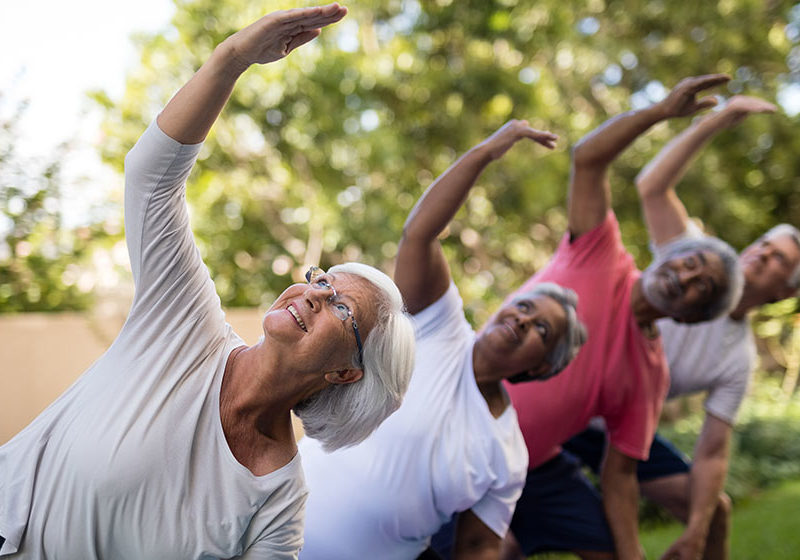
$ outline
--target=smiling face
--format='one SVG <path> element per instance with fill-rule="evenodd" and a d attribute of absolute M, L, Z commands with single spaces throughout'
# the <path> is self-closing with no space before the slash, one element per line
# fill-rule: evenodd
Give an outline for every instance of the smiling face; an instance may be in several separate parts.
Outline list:
<path fill-rule="evenodd" d="M 551 368 L 545 359 L 565 333 L 567 323 L 566 314 L 563 307 L 553 298 L 546 296 L 529 297 L 525 296 L 516 299 L 505 305 L 494 314 L 481 333 L 474 349 L 491 362 L 501 380 L 524 372 L 532 372 L 535 377 L 546 373 Z"/>
<path fill-rule="evenodd" d="M 771 236 L 764 236 L 749 246 L 741 253 L 739 261 L 742 266 L 745 279 L 745 290 L 748 296 L 753 296 L 754 300 L 760 303 L 766 303 L 776 301 L 793 295 L 795 290 L 787 284 L 800 263 L 800 247 L 789 234 L 778 234 Z"/>
<path fill-rule="evenodd" d="M 688 321 L 716 300 L 727 289 L 728 283 L 724 264 L 720 256 L 710 251 L 687 250 L 668 259 L 659 259 L 642 273 L 642 285 L 645 296 L 650 304 L 674 319 Z"/>
<path fill-rule="evenodd" d="M 349 309 L 357 321 L 361 339 L 365 340 L 375 323 L 377 288 L 364 278 L 346 273 L 325 274 L 316 278 L 313 284 L 294 284 L 285 290 L 266 313 L 263 322 L 266 344 L 277 345 L 285 362 L 295 369 L 310 372 L 321 372 L 336 371 L 353 367 L 353 358 L 358 352 L 356 339 L 351 320 L 343 308 Z"/>

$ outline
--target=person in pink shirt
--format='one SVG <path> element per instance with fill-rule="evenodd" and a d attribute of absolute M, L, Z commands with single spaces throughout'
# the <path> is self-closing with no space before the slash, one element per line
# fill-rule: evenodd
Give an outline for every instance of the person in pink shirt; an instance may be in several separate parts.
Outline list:
<path fill-rule="evenodd" d="M 588 328 L 588 341 L 562 375 L 543 382 L 507 385 L 530 454 L 529 474 L 506 540 L 505 557 L 512 558 L 547 550 L 569 550 L 584 558 L 643 558 L 638 538 L 638 491 L 636 473 L 637 460 L 646 459 L 669 383 L 667 366 L 655 320 L 667 316 L 683 322 L 703 322 L 730 311 L 741 295 L 742 277 L 734 250 L 718 239 L 707 237 L 694 238 L 678 245 L 641 273 L 621 242 L 619 226 L 610 205 L 609 165 L 630 143 L 656 123 L 666 119 L 691 115 L 716 103 L 713 98 L 696 99 L 699 92 L 728 81 L 725 75 L 710 75 L 683 79 L 664 100 L 647 108 L 618 115 L 579 141 L 574 149 L 568 204 L 568 230 L 549 264 L 522 287 L 523 291 L 540 282 L 555 282 L 574 290 L 580 298 L 579 317 Z M 561 444 L 582 430 L 595 415 L 605 419 L 610 443 L 601 472 L 602 499 L 580 472 L 579 462 L 561 450 Z"/>

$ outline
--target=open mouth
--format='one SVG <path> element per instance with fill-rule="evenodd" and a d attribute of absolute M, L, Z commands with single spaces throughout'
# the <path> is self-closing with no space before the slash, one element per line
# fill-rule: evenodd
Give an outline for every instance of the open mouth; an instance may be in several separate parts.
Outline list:
<path fill-rule="evenodd" d="M 307 328 L 304 322 L 297 311 L 291 303 L 287 308 L 287 309 L 296 321 L 300 327 L 304 332 L 307 332 Z"/>

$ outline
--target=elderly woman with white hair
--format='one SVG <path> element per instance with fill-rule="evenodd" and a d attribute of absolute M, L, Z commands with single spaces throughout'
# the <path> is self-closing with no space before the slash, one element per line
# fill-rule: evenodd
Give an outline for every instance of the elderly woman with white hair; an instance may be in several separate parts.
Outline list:
<path fill-rule="evenodd" d="M 289 411 L 296 410 L 308 432 L 332 450 L 363 441 L 400 404 L 413 368 L 414 333 L 397 288 L 385 274 L 365 265 L 351 263 L 308 274 L 309 283 L 292 284 L 275 301 L 263 318 L 263 338 L 249 348 L 226 322 L 214 286 L 193 239 L 185 199 L 185 183 L 203 141 L 226 102 L 239 75 L 252 64 L 275 61 L 318 35 L 321 28 L 342 19 L 347 10 L 335 5 L 271 13 L 222 42 L 193 78 L 178 92 L 126 157 L 125 226 L 136 293 L 127 321 L 109 350 L 63 395 L 9 443 L 0 448 L 0 556 L 18 558 L 131 559 L 296 558 L 301 544 L 306 489 Z"/>
<path fill-rule="evenodd" d="M 404 404 L 365 441 L 352 448 L 326 453 L 316 441 L 303 439 L 300 444 L 310 490 L 304 546 L 300 558 L 329 560 L 358 558 L 413 559 L 427 552 L 432 536 L 461 511 L 455 541 L 456 557 L 496 557 L 524 482 L 529 459 L 515 413 L 501 382 L 506 378 L 517 381 L 545 379 L 561 371 L 578 351 L 587 336 L 576 316 L 576 294 L 555 284 L 540 284 L 501 306 L 477 336 L 465 318 L 462 302 L 437 237 L 457 213 L 482 170 L 520 140 L 530 139 L 552 149 L 556 136 L 530 128 L 525 121 L 511 121 L 483 142 L 471 149 L 429 187 L 409 216 L 399 248 L 395 277 L 416 326 L 417 346 L 415 370 Z"/>

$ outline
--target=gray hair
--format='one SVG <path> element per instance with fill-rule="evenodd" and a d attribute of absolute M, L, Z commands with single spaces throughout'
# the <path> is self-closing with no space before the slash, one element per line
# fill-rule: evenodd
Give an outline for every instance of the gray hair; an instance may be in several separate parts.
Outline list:
<path fill-rule="evenodd" d="M 702 308 L 698 309 L 693 308 L 685 312 L 681 312 L 679 317 L 672 316 L 673 319 L 689 323 L 708 321 L 729 313 L 735 308 L 741 297 L 744 284 L 744 276 L 738 259 L 738 255 L 732 247 L 718 238 L 706 235 L 694 237 L 682 237 L 659 248 L 658 257 L 648 268 L 654 270 L 663 264 L 683 253 L 691 252 L 708 251 L 720 257 L 728 283 L 726 288 Z"/>
<path fill-rule="evenodd" d="M 365 439 L 391 414 L 399 408 L 410 381 L 414 363 L 415 333 L 410 317 L 405 311 L 401 294 L 392 280 L 384 273 L 370 266 L 352 262 L 331 267 L 328 272 L 350 274 L 364 278 L 377 288 L 376 309 L 376 323 L 363 343 L 363 368 L 358 362 L 358 352 L 354 349 L 352 366 L 363 370 L 363 377 L 358 381 L 347 384 L 332 384 L 295 406 L 294 412 L 301 420 L 306 435 L 320 441 L 324 450 L 329 452 L 341 448 L 356 445 Z"/>
<path fill-rule="evenodd" d="M 789 236 L 800 249 L 800 230 L 791 224 L 783 223 L 773 227 L 765 233 L 762 237 L 768 239 L 784 235 Z M 800 290 L 800 263 L 799 263 L 792 272 L 787 282 L 789 287 L 797 291 Z"/>
<path fill-rule="evenodd" d="M 578 319 L 576 311 L 578 300 L 577 294 L 572 290 L 550 282 L 542 282 L 536 284 L 526 291 L 515 294 L 512 301 L 524 298 L 533 298 L 543 296 L 550 297 L 562 306 L 566 315 L 566 330 L 555 346 L 544 359 L 552 366 L 546 374 L 536 377 L 535 380 L 540 381 L 551 378 L 564 369 L 576 355 L 587 339 L 587 331 L 585 325 Z"/>

